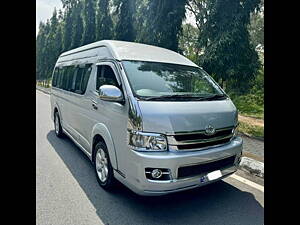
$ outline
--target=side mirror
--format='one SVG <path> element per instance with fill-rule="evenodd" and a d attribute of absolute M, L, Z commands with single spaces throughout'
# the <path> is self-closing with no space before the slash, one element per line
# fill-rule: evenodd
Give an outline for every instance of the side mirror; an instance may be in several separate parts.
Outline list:
<path fill-rule="evenodd" d="M 99 97 L 101 100 L 113 102 L 117 102 L 121 103 L 124 102 L 124 98 L 122 93 L 120 89 L 115 86 L 111 85 L 101 85 L 99 89 Z"/>

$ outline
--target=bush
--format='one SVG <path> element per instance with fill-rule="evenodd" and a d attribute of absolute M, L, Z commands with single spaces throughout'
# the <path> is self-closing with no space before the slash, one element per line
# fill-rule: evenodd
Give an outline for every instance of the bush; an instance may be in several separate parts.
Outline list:
<path fill-rule="evenodd" d="M 252 83 L 252 87 L 248 93 L 244 95 L 237 95 L 236 93 L 232 92 L 229 90 L 227 91 L 232 100 L 238 109 L 239 112 L 247 116 L 250 116 L 259 118 L 263 118 L 264 116 L 264 76 L 263 69 L 261 69 L 256 77 L 256 78 Z"/>

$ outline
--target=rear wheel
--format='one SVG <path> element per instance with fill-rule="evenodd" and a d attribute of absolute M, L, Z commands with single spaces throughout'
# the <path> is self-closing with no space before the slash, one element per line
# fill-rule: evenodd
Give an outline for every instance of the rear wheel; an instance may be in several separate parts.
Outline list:
<path fill-rule="evenodd" d="M 58 112 L 55 112 L 54 117 L 54 122 L 55 132 L 57 137 L 61 138 L 63 137 L 63 133 L 60 121 L 60 118 Z"/>
<path fill-rule="evenodd" d="M 115 179 L 113 173 L 113 169 L 111 165 L 106 145 L 102 142 L 100 142 L 96 144 L 95 148 L 94 163 L 94 167 L 96 175 L 97 180 L 100 186 L 107 190 L 112 190 L 115 185 L 116 180 Z"/>

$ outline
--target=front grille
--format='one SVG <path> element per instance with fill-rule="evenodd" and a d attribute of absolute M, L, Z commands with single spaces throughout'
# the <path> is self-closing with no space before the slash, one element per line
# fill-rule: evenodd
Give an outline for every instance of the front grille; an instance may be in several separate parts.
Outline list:
<path fill-rule="evenodd" d="M 216 133 L 212 135 L 208 136 L 206 134 L 202 133 L 189 134 L 185 134 L 175 135 L 174 138 L 178 141 L 185 141 L 192 140 L 205 139 L 209 138 L 209 139 L 218 137 L 227 136 L 231 134 L 232 132 L 232 128 L 229 128 L 225 130 L 216 131 Z"/>
<path fill-rule="evenodd" d="M 234 127 L 228 127 L 226 128 L 217 129 L 215 134 L 211 135 L 207 135 L 204 130 L 191 133 L 178 133 L 172 136 L 168 136 L 168 142 L 170 146 L 175 146 L 175 149 L 180 150 L 199 150 L 202 148 L 214 146 L 229 143 L 233 135 Z"/>
<path fill-rule="evenodd" d="M 228 143 L 230 141 L 231 137 L 228 138 L 214 141 L 209 142 L 193 144 L 179 145 L 177 146 L 178 150 L 182 150 L 197 149 L 213 146 L 217 145 L 222 144 Z"/>
<path fill-rule="evenodd" d="M 205 173 L 211 172 L 213 171 L 222 169 L 233 166 L 234 164 L 235 156 L 232 156 L 227 158 L 212 162 L 203 164 L 188 166 L 178 168 L 178 179 L 183 178 L 195 176 Z"/>

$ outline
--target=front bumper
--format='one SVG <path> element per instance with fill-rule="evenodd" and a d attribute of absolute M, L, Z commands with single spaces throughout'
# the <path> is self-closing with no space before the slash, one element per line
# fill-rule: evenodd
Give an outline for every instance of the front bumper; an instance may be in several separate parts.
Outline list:
<path fill-rule="evenodd" d="M 218 147 L 210 148 L 206 150 L 187 152 L 139 152 L 130 150 L 130 163 L 126 170 L 126 177 L 122 182 L 139 195 L 162 195 L 189 189 L 205 185 L 224 178 L 235 172 L 237 169 L 238 164 L 242 151 L 242 138 L 236 136 L 230 143 Z M 178 179 L 178 168 L 184 166 L 202 164 L 219 160 L 231 156 L 235 156 L 235 160 L 232 166 L 224 168 L 219 168 L 223 176 L 213 181 L 200 182 L 200 178 L 206 175 L 208 172 L 197 175 L 197 176 Z M 146 178 L 145 172 L 145 168 L 168 168 L 171 175 L 171 180 L 151 180 Z"/>

